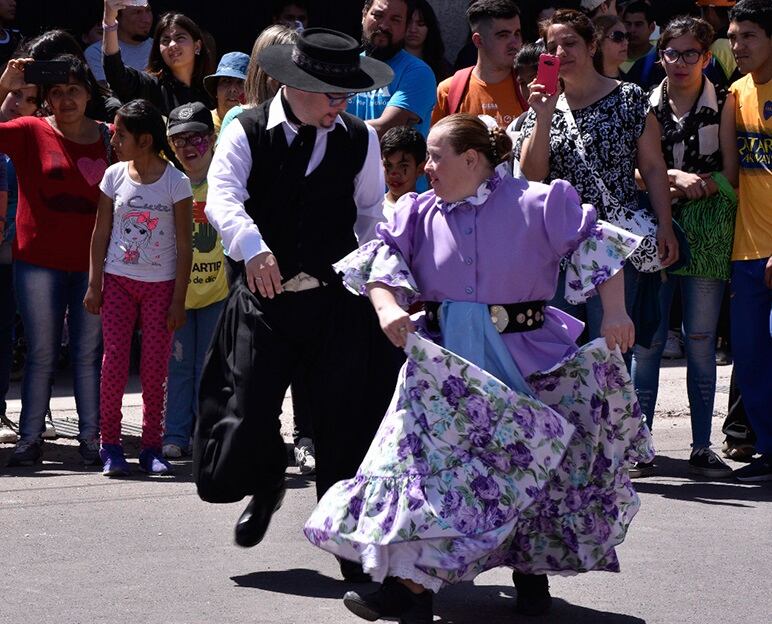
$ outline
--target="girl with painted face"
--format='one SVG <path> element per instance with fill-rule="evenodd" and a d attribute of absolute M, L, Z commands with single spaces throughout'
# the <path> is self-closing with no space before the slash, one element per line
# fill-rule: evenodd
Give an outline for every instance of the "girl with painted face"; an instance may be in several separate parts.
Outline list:
<path fill-rule="evenodd" d="M 149 474 L 162 475 L 171 473 L 171 467 L 162 456 L 162 426 L 165 408 L 165 391 L 172 334 L 185 323 L 185 299 L 191 267 L 191 235 L 192 193 L 189 179 L 168 162 L 173 156 L 166 140 L 165 127 L 160 111 L 147 100 L 135 100 L 120 108 L 115 119 L 115 133 L 111 143 L 119 162 L 107 169 L 100 185 L 101 190 L 91 245 L 89 284 L 83 303 L 88 312 L 101 315 L 105 347 L 100 388 L 100 457 L 104 463 L 103 472 L 106 476 L 126 476 L 130 470 L 121 445 L 121 403 L 128 377 L 131 339 L 138 316 L 142 335 L 140 372 L 143 394 L 143 424 L 139 468 Z"/>
<path fill-rule="evenodd" d="M 193 261 L 185 302 L 186 321 L 183 327 L 175 332 L 169 366 L 167 409 L 163 442 L 163 455 L 168 458 L 178 458 L 188 453 L 193 424 L 198 412 L 198 392 L 203 362 L 228 292 L 228 287 L 222 243 L 215 229 L 209 222 L 204 212 L 208 192 L 207 175 L 213 156 L 215 141 L 215 130 L 211 112 L 199 103 L 191 103 L 174 109 L 170 114 L 167 126 L 168 139 L 183 170 L 190 179 L 193 193 L 193 215 L 192 220 L 193 242 L 192 249 Z"/>

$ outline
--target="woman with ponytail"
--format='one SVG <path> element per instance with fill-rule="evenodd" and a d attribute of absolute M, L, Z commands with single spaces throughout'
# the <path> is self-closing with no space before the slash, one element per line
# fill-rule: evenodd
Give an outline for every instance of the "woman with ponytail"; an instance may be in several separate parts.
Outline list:
<path fill-rule="evenodd" d="M 357 561 L 382 587 L 372 594 L 346 593 L 345 606 L 363 619 L 398 618 L 404 624 L 430 624 L 433 592 L 497 566 L 511 566 L 517 591 L 517 610 L 529 614 L 543 613 L 551 606 L 546 573 L 567 574 L 591 570 L 619 570 L 614 548 L 622 541 L 640 502 L 626 474 L 629 462 L 649 458 L 653 452 L 621 354 L 634 344 L 633 324 L 625 312 L 623 264 L 641 239 L 600 220 L 593 206 L 582 205 L 576 192 L 565 180 L 542 184 L 512 178 L 506 164 L 513 144 L 503 131 L 465 113 L 438 121 L 428 136 L 426 172 L 433 190 L 403 196 L 376 238 L 335 265 L 349 290 L 370 297 L 387 337 L 408 354 L 390 409 L 356 477 L 336 484 L 324 496 L 304 528 L 312 543 L 343 558 Z M 582 323 L 545 304 L 555 294 L 560 260 L 569 257 L 566 297 L 577 302 L 599 294 L 604 312 L 601 337 L 580 349 L 574 344 Z M 426 311 L 411 318 L 406 309 L 419 300 Z"/>

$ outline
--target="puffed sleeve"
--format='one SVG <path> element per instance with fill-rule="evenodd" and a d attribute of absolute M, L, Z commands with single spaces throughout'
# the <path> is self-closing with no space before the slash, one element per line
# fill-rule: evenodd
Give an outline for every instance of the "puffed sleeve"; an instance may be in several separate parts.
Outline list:
<path fill-rule="evenodd" d="M 333 265 L 334 270 L 342 275 L 344 285 L 355 294 L 366 295 L 368 283 L 381 283 L 394 288 L 398 305 L 406 309 L 418 299 L 420 295 L 409 266 L 412 255 L 412 244 L 418 212 L 417 193 L 411 193 L 402 197 L 397 203 L 387 222 L 378 224 L 375 239 L 360 247 Z"/>
<path fill-rule="evenodd" d="M 550 246 L 557 256 L 567 258 L 565 296 L 568 302 L 574 304 L 582 303 L 596 294 L 596 287 L 616 274 L 639 245 L 642 238 L 598 218 L 595 209 L 590 205 L 582 204 L 575 189 L 566 181 L 558 180 L 550 185 L 544 204 L 544 224 Z"/>

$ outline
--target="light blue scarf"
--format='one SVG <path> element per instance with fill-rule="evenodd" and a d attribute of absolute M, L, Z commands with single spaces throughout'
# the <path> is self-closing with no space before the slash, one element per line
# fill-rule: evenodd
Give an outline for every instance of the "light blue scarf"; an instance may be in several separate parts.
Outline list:
<path fill-rule="evenodd" d="M 486 304 L 471 302 L 461 302 L 445 300 L 441 305 L 439 317 L 444 347 L 476 365 L 506 384 L 513 390 L 533 398 L 533 393 L 525 381 L 519 369 L 491 320 L 489 308 Z"/>

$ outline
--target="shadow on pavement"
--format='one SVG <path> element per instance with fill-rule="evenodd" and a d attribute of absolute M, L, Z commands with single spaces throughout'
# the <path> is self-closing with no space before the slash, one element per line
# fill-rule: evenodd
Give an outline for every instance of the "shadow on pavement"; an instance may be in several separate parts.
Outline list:
<path fill-rule="evenodd" d="M 655 462 L 657 469 L 654 477 L 633 480 L 634 488 L 640 493 L 659 495 L 667 499 L 699 502 L 703 504 L 737 507 L 753 507 L 751 503 L 772 502 L 772 487 L 767 483 L 740 483 L 730 478 L 717 480 L 688 474 L 688 460 L 657 455 Z M 677 477 L 677 482 L 666 480 Z M 688 481 L 679 481 L 684 478 Z"/>
<path fill-rule="evenodd" d="M 554 598 L 552 608 L 548 614 L 542 617 L 517 616 L 514 612 L 514 588 L 501 586 L 475 586 L 471 583 L 462 583 L 441 591 L 435 600 L 435 613 L 443 624 L 465 624 L 484 621 L 488 624 L 516 624 L 520 622 L 535 624 L 558 624 L 563 622 L 573 624 L 646 624 L 644 619 L 624 614 L 606 612 L 571 604 L 559 598 Z M 230 577 L 238 586 L 312 598 L 340 599 L 348 589 L 362 588 L 369 593 L 375 586 L 352 585 L 323 575 L 315 570 L 297 569 L 287 570 L 258 571 L 245 575 Z M 347 613 L 341 602 L 341 613 Z"/>
<path fill-rule="evenodd" d="M 240 587 L 260 589 L 277 593 L 288 594 L 316 598 L 326 598 L 330 599 L 341 598 L 352 585 L 341 580 L 331 578 L 322 574 L 315 570 L 297 568 L 288 570 L 257 571 L 249 574 L 230 577 Z"/>
<path fill-rule="evenodd" d="M 84 466 L 78 450 L 79 446 L 76 440 L 65 437 L 61 437 L 54 440 L 44 441 L 42 462 L 30 467 L 19 467 L 7 468 L 6 464 L 12 452 L 14 447 L 9 445 L 0 451 L 0 475 L 7 476 L 40 477 L 61 477 L 64 473 L 68 474 L 101 473 L 101 466 Z M 192 463 L 190 457 L 170 461 L 175 471 L 172 477 L 152 477 L 139 470 L 138 459 L 140 448 L 140 440 L 138 436 L 128 435 L 124 433 L 122 437 L 125 454 L 132 471 L 130 477 L 111 478 L 110 481 L 133 480 L 152 480 L 167 479 L 185 483 L 192 482 Z"/>
<path fill-rule="evenodd" d="M 501 586 L 474 586 L 468 582 L 442 591 L 435 602 L 435 614 L 439 616 L 441 624 L 464 624 L 483 621 L 487 624 L 562 624 L 645 624 L 645 620 L 631 615 L 601 611 L 582 606 L 575 605 L 553 596 L 552 606 L 548 614 L 536 617 L 519 615 L 514 612 L 514 588 Z"/>

